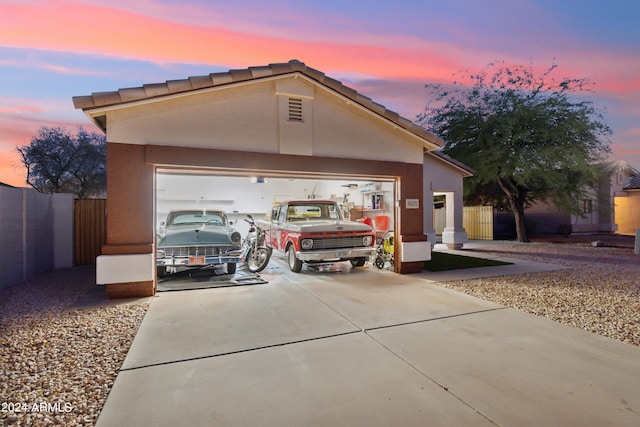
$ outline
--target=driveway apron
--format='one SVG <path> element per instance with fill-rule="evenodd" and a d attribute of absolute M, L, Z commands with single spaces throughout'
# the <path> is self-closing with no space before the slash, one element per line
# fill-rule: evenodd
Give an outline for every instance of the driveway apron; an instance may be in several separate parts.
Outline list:
<path fill-rule="evenodd" d="M 321 271 L 306 269 L 298 275 L 288 271 L 282 259 L 275 258 L 262 274 L 268 284 L 163 293 L 153 300 L 98 420 L 97 426 L 196 425 L 228 426 L 339 425 L 349 426 L 552 425 L 574 426 L 593 425 L 624 426 L 640 424 L 640 348 L 445 289 L 419 275 L 404 276 L 368 269 L 351 269 L 347 262 Z"/>

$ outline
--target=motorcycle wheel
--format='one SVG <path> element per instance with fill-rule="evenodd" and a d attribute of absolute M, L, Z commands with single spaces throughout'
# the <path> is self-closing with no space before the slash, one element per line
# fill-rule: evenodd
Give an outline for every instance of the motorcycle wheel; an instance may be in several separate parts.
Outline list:
<path fill-rule="evenodd" d="M 266 248 L 261 247 L 256 250 L 252 251 L 248 254 L 247 263 L 247 267 L 250 272 L 259 272 L 265 269 L 270 259 L 270 251 Z"/>

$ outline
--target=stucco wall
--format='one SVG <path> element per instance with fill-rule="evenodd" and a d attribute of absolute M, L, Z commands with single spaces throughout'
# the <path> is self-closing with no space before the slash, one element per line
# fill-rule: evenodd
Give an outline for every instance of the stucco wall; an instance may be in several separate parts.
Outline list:
<path fill-rule="evenodd" d="M 73 195 L 65 194 L 46 195 L 27 188 L 18 188 L 0 187 L 0 287 L 26 280 L 34 276 L 55 268 L 71 267 L 73 263 Z"/>
<path fill-rule="evenodd" d="M 270 80 L 170 98 L 163 98 L 161 102 L 147 102 L 107 111 L 107 140 L 111 142 L 125 142 L 129 144 L 171 146 L 257 152 L 405 162 L 419 164 L 423 162 L 423 142 L 416 137 L 352 103 L 348 103 L 328 91 L 317 87 L 305 79 L 291 77 L 284 82 Z M 289 96 L 299 97 L 303 103 L 303 122 L 292 122 L 288 119 L 286 105 Z"/>

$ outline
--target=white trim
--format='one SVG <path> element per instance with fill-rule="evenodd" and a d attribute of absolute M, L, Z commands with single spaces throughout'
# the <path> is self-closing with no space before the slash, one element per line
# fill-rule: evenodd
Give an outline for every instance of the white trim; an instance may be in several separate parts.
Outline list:
<path fill-rule="evenodd" d="M 101 255 L 96 258 L 96 283 L 100 285 L 119 283 L 142 282 L 154 280 L 155 266 L 155 262 L 153 254 L 132 254 L 130 255 Z"/>
<path fill-rule="evenodd" d="M 401 262 L 408 262 L 427 261 L 431 260 L 431 242 L 427 241 L 420 241 L 416 242 L 401 242 Z"/>

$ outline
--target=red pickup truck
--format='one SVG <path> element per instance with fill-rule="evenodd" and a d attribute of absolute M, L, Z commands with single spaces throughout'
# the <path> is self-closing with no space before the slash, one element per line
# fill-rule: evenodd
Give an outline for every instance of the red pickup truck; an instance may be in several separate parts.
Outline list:
<path fill-rule="evenodd" d="M 374 253 L 375 235 L 370 226 L 365 224 L 343 220 L 338 204 L 331 200 L 319 200 L 312 199 L 283 202 L 272 209 L 270 221 L 260 221 L 260 225 L 266 231 L 265 241 L 268 246 L 286 255 L 290 269 L 294 272 L 300 272 L 302 267 L 303 263 L 318 263 L 350 260 L 353 266 L 363 266 Z"/>

